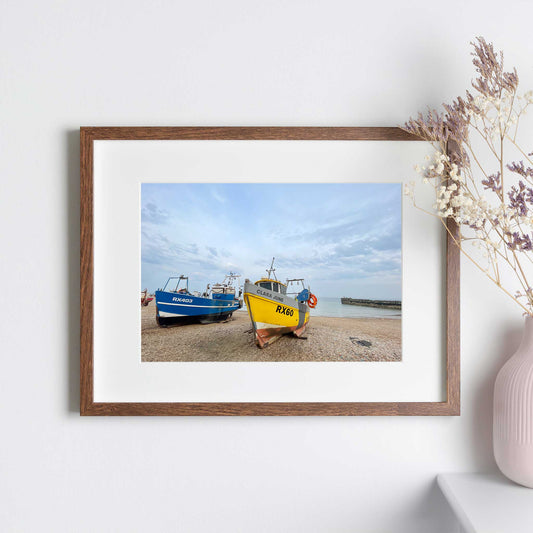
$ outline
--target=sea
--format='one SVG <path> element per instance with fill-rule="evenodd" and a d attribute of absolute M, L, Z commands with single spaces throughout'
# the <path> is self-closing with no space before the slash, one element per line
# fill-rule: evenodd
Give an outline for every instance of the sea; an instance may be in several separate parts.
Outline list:
<path fill-rule="evenodd" d="M 342 304 L 340 298 L 322 297 L 318 297 L 318 302 L 316 307 L 311 310 L 311 316 L 337 317 L 358 318 L 392 318 L 401 319 L 401 310 L 382 309 L 376 308 Z"/>
<path fill-rule="evenodd" d="M 384 318 L 401 319 L 401 310 L 396 310 L 384 309 L 351 305 L 341 304 L 341 298 L 323 297 L 318 297 L 317 307 L 310 310 L 311 316 L 350 318 Z M 246 309 L 246 305 L 243 303 L 243 309 Z"/>

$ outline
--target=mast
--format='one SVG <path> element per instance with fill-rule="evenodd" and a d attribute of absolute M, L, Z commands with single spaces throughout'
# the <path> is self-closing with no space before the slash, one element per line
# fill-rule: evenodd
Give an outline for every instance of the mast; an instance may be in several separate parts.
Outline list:
<path fill-rule="evenodd" d="M 229 274 L 226 274 L 223 283 L 229 286 L 232 286 L 234 282 L 238 280 L 241 276 L 241 275 L 235 272 L 230 271 Z"/>
<path fill-rule="evenodd" d="M 275 257 L 273 257 L 272 262 L 270 268 L 266 270 L 267 272 L 267 278 L 276 280 L 277 282 L 277 278 L 275 274 L 275 270 L 277 270 L 272 266 L 274 265 Z"/>

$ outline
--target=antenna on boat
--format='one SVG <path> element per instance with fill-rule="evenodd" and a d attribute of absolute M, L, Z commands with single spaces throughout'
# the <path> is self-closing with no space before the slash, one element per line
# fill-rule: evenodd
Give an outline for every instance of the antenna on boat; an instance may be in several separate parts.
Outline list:
<path fill-rule="evenodd" d="M 270 280 L 271 279 L 277 280 L 277 277 L 275 275 L 275 270 L 277 270 L 273 267 L 275 258 L 274 256 L 272 260 L 271 267 L 265 271 L 267 271 L 267 276 Z"/>

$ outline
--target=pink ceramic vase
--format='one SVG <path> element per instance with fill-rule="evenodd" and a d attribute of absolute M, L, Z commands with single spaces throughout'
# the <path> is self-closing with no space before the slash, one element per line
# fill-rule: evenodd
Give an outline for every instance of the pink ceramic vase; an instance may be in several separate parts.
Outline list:
<path fill-rule="evenodd" d="M 493 431 L 494 451 L 496 462 L 502 473 L 516 483 L 533 488 L 533 317 L 526 317 L 522 341 L 516 353 L 507 361 L 498 374 L 495 385 L 494 398 L 494 424 Z"/>

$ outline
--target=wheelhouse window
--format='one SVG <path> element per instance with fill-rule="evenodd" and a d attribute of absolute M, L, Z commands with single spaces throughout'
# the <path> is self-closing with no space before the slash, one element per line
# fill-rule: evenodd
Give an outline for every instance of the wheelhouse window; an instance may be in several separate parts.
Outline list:
<path fill-rule="evenodd" d="M 262 288 L 283 294 L 286 294 L 287 289 L 285 285 L 279 282 L 275 281 L 264 281 L 257 283 L 257 285 Z"/>

